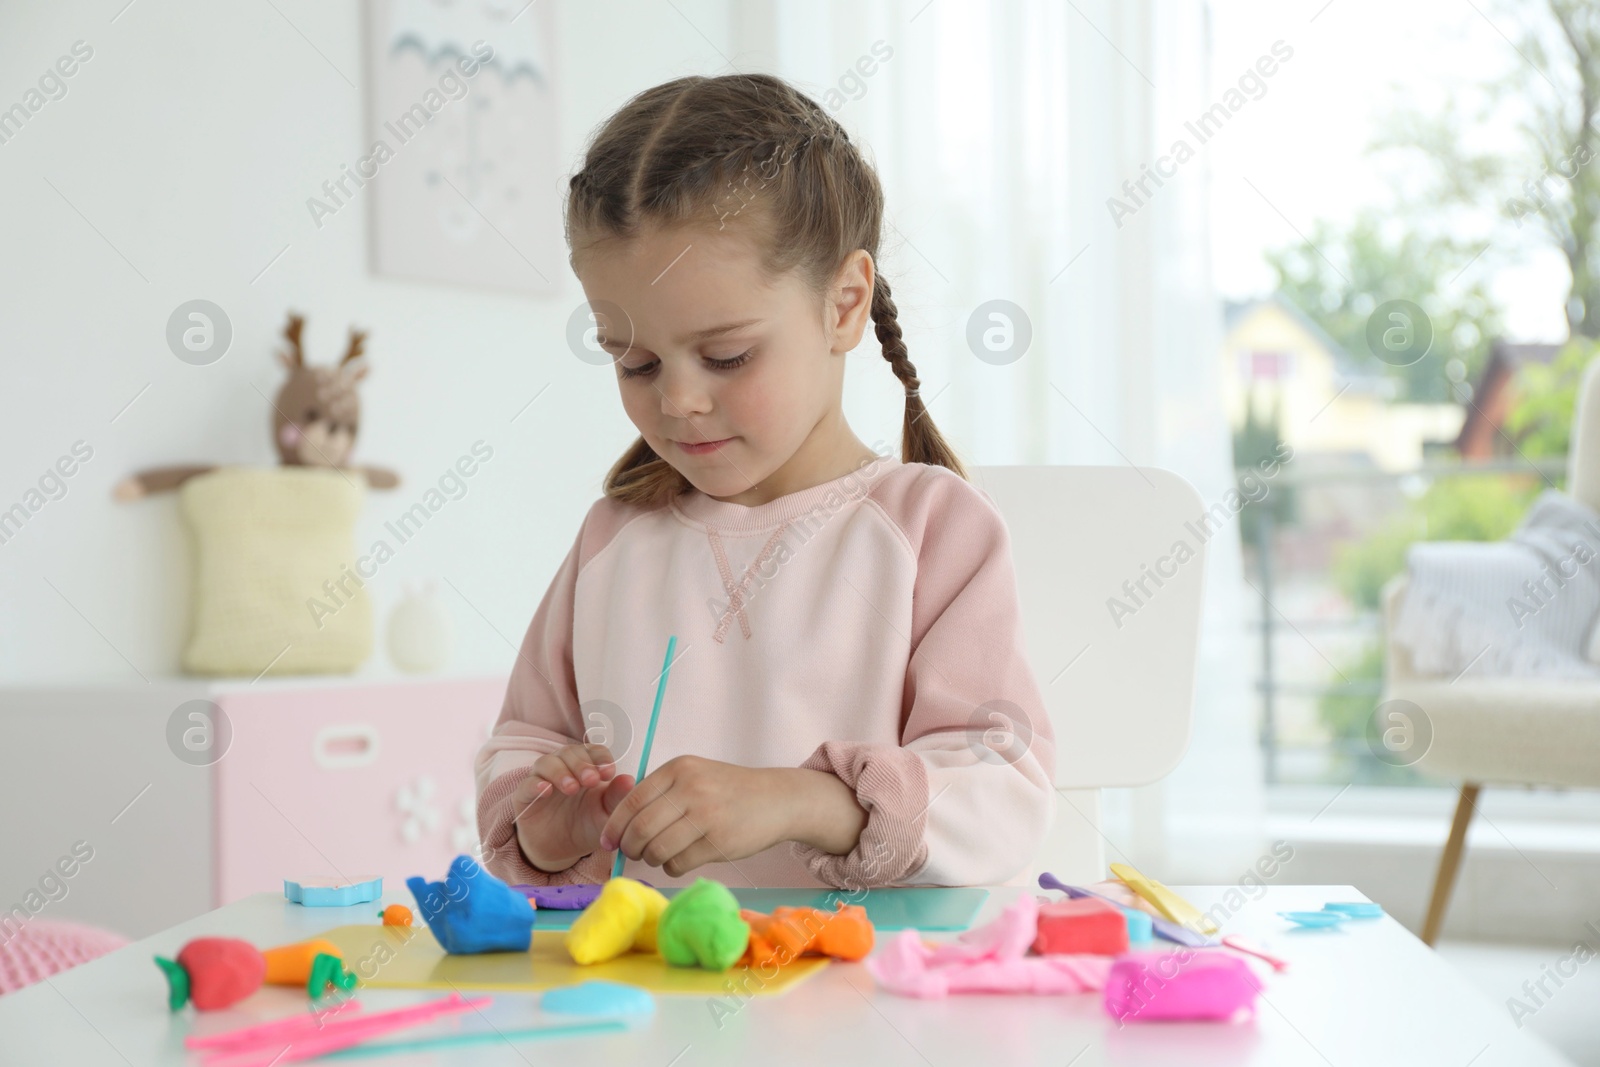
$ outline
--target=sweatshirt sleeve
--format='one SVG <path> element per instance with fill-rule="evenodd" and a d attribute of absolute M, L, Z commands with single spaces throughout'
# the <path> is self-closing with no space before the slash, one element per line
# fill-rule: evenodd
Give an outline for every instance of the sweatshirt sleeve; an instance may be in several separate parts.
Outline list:
<path fill-rule="evenodd" d="M 869 818 L 855 849 L 841 857 L 795 841 L 791 846 L 813 875 L 827 884 L 853 889 L 889 885 L 975 885 L 1004 883 L 1031 863 L 1055 813 L 1053 729 L 1027 658 L 1008 532 L 992 499 L 957 475 L 943 470 L 901 499 L 883 501 L 886 512 L 907 537 L 917 562 L 900 744 L 822 743 L 801 766 L 834 774 L 853 790 Z"/>
<path fill-rule="evenodd" d="M 538 757 L 582 740 L 584 732 L 578 701 L 572 651 L 574 601 L 577 578 L 582 563 L 593 555 L 591 513 L 536 610 L 514 662 L 503 706 L 491 735 L 475 757 L 478 828 L 483 847 L 484 867 L 510 884 L 546 885 L 605 881 L 615 852 L 589 854 L 564 871 L 549 873 L 533 867 L 522 852 L 516 834 L 512 795 Z"/>

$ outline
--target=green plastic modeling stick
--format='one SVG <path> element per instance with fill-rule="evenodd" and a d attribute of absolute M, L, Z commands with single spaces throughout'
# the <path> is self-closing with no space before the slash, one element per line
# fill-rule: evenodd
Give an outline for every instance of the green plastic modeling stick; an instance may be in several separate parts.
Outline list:
<path fill-rule="evenodd" d="M 656 731 L 658 720 L 675 648 L 676 636 L 669 637 L 663 668 L 659 682 L 641 754 L 636 784 L 645 777 L 652 745 Z M 620 842 L 611 877 L 621 877 L 626 857 L 620 848 Z"/>

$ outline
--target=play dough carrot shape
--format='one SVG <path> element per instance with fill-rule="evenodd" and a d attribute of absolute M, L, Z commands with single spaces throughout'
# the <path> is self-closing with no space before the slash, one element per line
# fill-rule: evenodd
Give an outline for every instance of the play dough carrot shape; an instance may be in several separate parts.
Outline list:
<path fill-rule="evenodd" d="M 265 950 L 261 953 L 266 962 L 265 983 L 275 985 L 304 986 L 312 999 L 320 999 L 330 985 L 347 992 L 356 986 L 356 977 L 344 967 L 341 950 L 329 941 L 322 939 L 313 939 Z"/>
<path fill-rule="evenodd" d="M 1161 883 L 1144 875 L 1130 865 L 1114 862 L 1110 867 L 1111 873 L 1159 911 L 1161 915 L 1172 921 L 1207 935 L 1217 933 L 1219 928 L 1193 905 Z"/>
<path fill-rule="evenodd" d="M 323 939 L 314 939 L 263 950 L 261 954 L 266 962 L 265 983 L 276 985 L 301 985 L 309 981 L 315 957 L 319 954 L 328 954 L 342 959 L 342 954 L 338 947 Z"/>

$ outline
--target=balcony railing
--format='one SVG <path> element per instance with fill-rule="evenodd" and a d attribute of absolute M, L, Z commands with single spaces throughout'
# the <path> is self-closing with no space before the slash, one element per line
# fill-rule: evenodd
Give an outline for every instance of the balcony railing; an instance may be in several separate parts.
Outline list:
<path fill-rule="evenodd" d="M 1253 643 L 1265 774 L 1268 784 L 1367 781 L 1386 784 L 1429 784 L 1420 774 L 1380 762 L 1355 727 L 1376 709 L 1382 690 L 1382 617 L 1374 603 L 1358 604 L 1335 576 L 1342 557 L 1351 552 L 1383 556 L 1372 547 L 1386 537 L 1395 556 L 1391 574 L 1403 568 L 1401 523 L 1411 516 L 1424 540 L 1453 539 L 1448 532 L 1436 534 L 1418 512 L 1428 489 L 1446 479 L 1503 479 L 1502 491 L 1533 496 L 1540 489 L 1565 483 L 1566 457 L 1476 462 L 1429 462 L 1401 473 L 1351 465 L 1318 467 L 1308 454 L 1283 467 L 1272 480 L 1269 494 L 1240 511 L 1248 595 L 1257 612 L 1246 624 Z M 1365 577 L 1363 598 L 1371 600 L 1371 586 L 1389 578 L 1380 560 Z M 1507 529 L 1522 517 L 1520 512 L 1502 516 Z M 1252 471 L 1240 468 L 1241 482 Z"/>

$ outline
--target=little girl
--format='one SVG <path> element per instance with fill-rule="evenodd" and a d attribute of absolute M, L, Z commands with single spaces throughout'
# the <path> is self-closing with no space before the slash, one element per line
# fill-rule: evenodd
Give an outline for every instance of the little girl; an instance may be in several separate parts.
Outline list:
<path fill-rule="evenodd" d="M 875 270 L 884 202 L 877 176 L 840 125 L 785 81 L 764 74 L 682 78 L 639 93 L 599 130 L 570 186 L 565 213 L 570 256 L 614 365 L 624 409 L 641 435 L 614 466 L 528 628 L 493 735 L 476 758 L 478 818 L 487 869 L 514 884 L 603 882 L 621 849 L 626 875 L 669 886 L 707 876 L 734 887 L 998 884 L 1028 867 L 1055 811 L 1053 733 L 1026 657 L 1007 531 L 993 501 L 970 483 L 924 407 L 887 283 Z M 840 409 L 845 362 L 870 320 L 889 366 L 907 391 L 901 459 L 869 449 L 853 434 Z M 679 638 L 647 774 L 638 782 L 618 768 L 637 765 L 669 635 Z"/>

